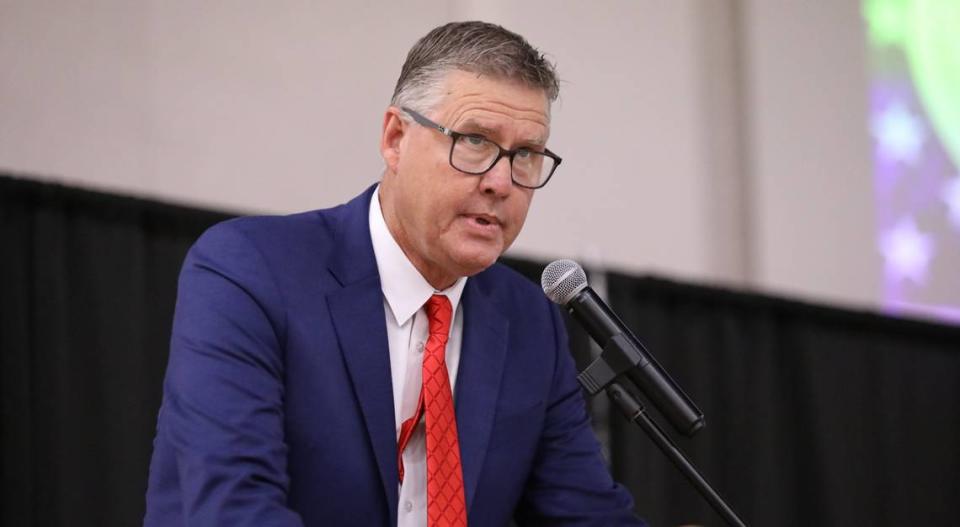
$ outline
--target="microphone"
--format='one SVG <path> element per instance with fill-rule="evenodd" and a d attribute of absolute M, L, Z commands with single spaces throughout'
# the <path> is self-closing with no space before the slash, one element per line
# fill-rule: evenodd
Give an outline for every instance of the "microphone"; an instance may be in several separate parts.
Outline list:
<path fill-rule="evenodd" d="M 565 307 L 603 349 L 603 353 L 577 378 L 581 384 L 594 395 L 624 372 L 629 378 L 669 421 L 678 432 L 691 437 L 705 425 L 704 416 L 684 392 L 663 369 L 650 353 L 588 285 L 585 273 L 581 266 L 572 260 L 563 259 L 552 262 L 543 271 L 541 282 L 544 293 L 551 301 Z"/>

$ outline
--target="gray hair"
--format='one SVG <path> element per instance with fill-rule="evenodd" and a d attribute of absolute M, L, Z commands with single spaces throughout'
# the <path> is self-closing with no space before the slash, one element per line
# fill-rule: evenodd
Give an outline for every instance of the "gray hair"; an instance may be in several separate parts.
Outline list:
<path fill-rule="evenodd" d="M 549 62 L 540 51 L 533 47 L 521 36 L 498 25 L 476 21 L 448 23 L 432 30 L 415 44 L 409 52 L 396 85 L 391 104 L 400 107 L 408 107 L 423 112 L 429 111 L 439 104 L 443 96 L 443 83 L 448 73 L 459 70 L 485 75 L 495 79 L 513 81 L 529 87 L 543 89 L 549 103 L 557 99 L 559 92 L 559 85 L 554 65 Z"/>

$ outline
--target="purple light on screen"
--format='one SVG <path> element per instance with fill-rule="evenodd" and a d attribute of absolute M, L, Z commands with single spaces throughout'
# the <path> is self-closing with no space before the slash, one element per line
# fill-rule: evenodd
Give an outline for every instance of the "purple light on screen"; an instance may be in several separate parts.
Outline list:
<path fill-rule="evenodd" d="M 923 284 L 926 280 L 928 268 L 935 249 L 933 237 L 918 230 L 913 218 L 908 217 L 900 220 L 894 228 L 883 233 L 880 242 L 880 248 L 885 261 L 885 268 L 887 279 L 896 281 L 909 280 L 915 284 Z"/>
<path fill-rule="evenodd" d="M 944 187 L 942 197 L 948 208 L 948 213 L 952 224 L 960 231 L 960 173 L 949 181 Z"/>
<path fill-rule="evenodd" d="M 944 320 L 960 321 L 960 308 L 942 305 L 931 305 L 918 303 L 904 302 L 891 302 L 886 306 L 888 312 L 901 315 L 924 315 L 933 318 L 938 318 Z"/>
<path fill-rule="evenodd" d="M 907 33 L 897 33 L 894 29 L 906 31 L 910 18 L 904 15 L 901 19 L 877 18 L 877 10 L 865 10 L 871 31 L 883 38 L 871 41 L 870 65 L 871 71 L 869 132 L 873 142 L 874 189 L 877 252 L 883 260 L 882 302 L 885 309 L 895 314 L 923 316 L 960 323 L 960 280 L 956 271 L 960 255 L 960 160 L 952 156 L 945 142 L 944 122 L 931 120 L 931 112 L 942 113 L 946 107 L 943 99 L 933 100 L 929 91 L 920 91 L 917 86 L 957 79 L 944 74 L 952 71 L 945 62 L 938 78 L 929 77 L 929 71 L 919 73 L 912 61 L 916 55 L 908 53 Z M 953 48 L 936 50 L 942 55 L 950 52 L 956 65 Z M 864 5 L 878 5 L 884 1 L 864 0 Z M 910 3 L 893 0 L 897 5 Z"/>
<path fill-rule="evenodd" d="M 871 126 L 873 134 L 877 141 L 878 151 L 878 157 L 885 160 L 902 162 L 911 165 L 917 162 L 924 145 L 926 134 L 922 122 L 900 102 L 893 102 L 876 115 Z"/>
<path fill-rule="evenodd" d="M 892 153 L 889 145 L 894 134 L 890 133 L 889 120 L 883 122 L 882 115 L 889 113 L 889 109 L 895 106 L 903 107 L 903 101 L 911 101 L 912 94 L 910 85 L 902 80 L 895 82 L 890 78 L 885 82 L 875 82 L 871 88 L 870 101 L 871 112 L 870 131 L 874 139 L 873 143 L 874 151 L 873 156 L 877 179 L 878 191 L 885 194 L 893 190 L 903 172 L 900 162 Z M 881 135 L 887 140 L 882 142 Z"/>

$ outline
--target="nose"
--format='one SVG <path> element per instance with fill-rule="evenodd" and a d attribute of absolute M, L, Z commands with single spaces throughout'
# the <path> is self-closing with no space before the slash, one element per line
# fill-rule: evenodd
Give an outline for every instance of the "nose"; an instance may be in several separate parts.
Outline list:
<path fill-rule="evenodd" d="M 494 195 L 498 197 L 504 197 L 509 194 L 513 186 L 511 172 L 511 161 L 508 156 L 504 156 L 496 162 L 492 168 L 481 176 L 480 185 L 480 189 L 483 193 Z"/>

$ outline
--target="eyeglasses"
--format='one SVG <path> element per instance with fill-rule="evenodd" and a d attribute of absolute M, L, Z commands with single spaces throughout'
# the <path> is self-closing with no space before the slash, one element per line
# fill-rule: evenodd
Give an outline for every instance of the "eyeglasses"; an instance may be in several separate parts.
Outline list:
<path fill-rule="evenodd" d="M 547 149 L 540 151 L 523 148 L 508 150 L 481 135 L 460 133 L 441 126 L 415 111 L 403 106 L 402 110 L 407 113 L 420 125 L 436 130 L 452 139 L 449 162 L 452 167 L 467 174 L 480 175 L 492 169 L 501 158 L 506 157 L 510 160 L 511 178 L 514 184 L 524 188 L 537 189 L 545 186 L 561 162 L 561 158 Z"/>

